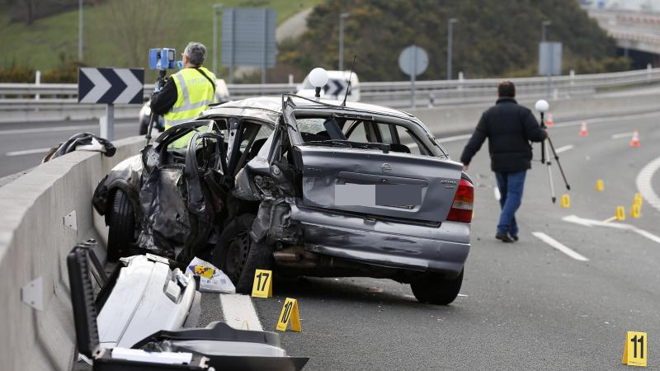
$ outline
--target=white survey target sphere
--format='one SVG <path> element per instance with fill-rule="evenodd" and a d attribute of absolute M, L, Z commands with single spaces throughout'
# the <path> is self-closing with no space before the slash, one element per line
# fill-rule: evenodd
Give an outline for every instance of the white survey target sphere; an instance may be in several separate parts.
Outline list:
<path fill-rule="evenodd" d="M 549 109 L 549 105 L 547 101 L 545 100 L 538 100 L 535 105 L 535 108 L 538 112 L 543 113 L 547 112 Z"/>
<path fill-rule="evenodd" d="M 326 70 L 322 68 L 318 67 L 312 70 L 309 75 L 309 83 L 316 88 L 321 88 L 327 84 L 328 80 L 328 74 Z"/>

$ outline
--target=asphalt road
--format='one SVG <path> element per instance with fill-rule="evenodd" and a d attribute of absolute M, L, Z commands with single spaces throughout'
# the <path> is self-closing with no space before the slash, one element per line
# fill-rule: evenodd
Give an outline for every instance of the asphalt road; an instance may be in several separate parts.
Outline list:
<path fill-rule="evenodd" d="M 506 245 L 494 239 L 499 207 L 494 195 L 495 178 L 490 171 L 486 146 L 482 148 L 469 170 L 476 187 L 476 209 L 472 232 L 472 250 L 465 269 L 465 278 L 460 296 L 450 306 L 433 306 L 416 302 L 409 287 L 389 280 L 355 278 L 339 279 L 302 279 L 294 281 L 275 281 L 273 299 L 253 299 L 260 320 L 265 330 L 274 330 L 284 299 L 289 296 L 298 300 L 302 322 L 302 333 L 281 333 L 282 344 L 291 355 L 312 357 L 305 370 L 625 370 L 621 363 L 626 331 L 648 332 L 649 369 L 660 369 L 660 225 L 660 211 L 645 202 L 641 218 L 609 223 L 604 226 L 590 226 L 564 221 L 570 215 L 601 222 L 614 215 L 616 206 L 625 206 L 628 213 L 636 188 L 636 177 L 645 165 L 660 156 L 660 118 L 659 114 L 589 123 L 589 137 L 579 137 L 580 122 L 558 125 L 550 129 L 556 148 L 561 148 L 560 158 L 571 186 L 571 207 L 567 209 L 551 203 L 547 169 L 536 161 L 528 174 L 523 204 L 518 214 L 521 241 Z M 203 322 L 223 319 L 217 295 L 205 295 Z M 578 261 L 534 236 L 533 232 L 541 232 L 589 260 Z M 459 157 L 465 143 L 463 139 L 445 143 L 454 158 Z M 553 166 L 554 182 L 558 197 L 566 193 L 557 168 Z M 629 135 L 636 128 L 641 134 L 641 148 L 631 148 Z M 653 189 L 660 195 L 660 173 L 652 178 Z M 605 191 L 595 192 L 596 179 L 604 179 Z M 606 225 L 633 225 L 639 230 L 615 228 Z M 538 144 L 534 154 L 538 158 Z"/>
<path fill-rule="evenodd" d="M 29 169 L 39 164 L 49 148 L 59 145 L 76 133 L 87 132 L 99 134 L 99 121 L 58 121 L 56 122 L 22 123 L 0 123 L 0 178 L 12 174 Z M 138 118 L 134 120 L 117 120 L 115 128 L 115 140 L 137 135 L 139 129 Z"/>

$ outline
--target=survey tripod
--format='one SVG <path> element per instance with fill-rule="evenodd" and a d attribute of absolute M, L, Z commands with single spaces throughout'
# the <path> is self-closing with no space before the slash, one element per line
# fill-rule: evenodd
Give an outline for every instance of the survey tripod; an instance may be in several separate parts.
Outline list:
<path fill-rule="evenodd" d="M 549 153 L 548 146 L 546 146 L 546 141 L 548 143 L 561 174 L 567 190 L 570 190 L 570 186 L 568 182 L 560 162 L 559 158 L 549 134 L 548 134 L 545 140 L 541 141 L 541 163 L 547 165 L 549 183 L 551 192 L 552 202 L 556 204 L 556 198 L 552 174 L 551 168 L 552 162 L 550 159 Z M 547 129 L 544 119 L 544 112 L 541 112 L 541 128 Z"/>

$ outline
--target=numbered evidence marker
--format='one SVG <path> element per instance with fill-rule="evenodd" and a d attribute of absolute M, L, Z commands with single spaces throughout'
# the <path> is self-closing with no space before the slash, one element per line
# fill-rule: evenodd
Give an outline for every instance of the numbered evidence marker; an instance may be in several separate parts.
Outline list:
<path fill-rule="evenodd" d="M 641 205 L 639 204 L 633 204 L 631 208 L 630 216 L 634 218 L 639 218 L 641 215 Z"/>
<path fill-rule="evenodd" d="M 291 330 L 295 332 L 301 332 L 301 327 L 299 311 L 297 301 L 296 299 L 286 298 L 286 299 L 281 312 L 276 329 L 276 330 L 281 331 L 286 331 L 289 321 L 291 324 Z"/>
<path fill-rule="evenodd" d="M 568 194 L 564 194 L 561 198 L 561 207 L 564 208 L 570 208 L 571 203 L 570 201 L 570 197 Z"/>
<path fill-rule="evenodd" d="M 256 269 L 255 274 L 252 292 L 251 296 L 261 298 L 268 298 L 272 297 L 272 271 L 266 270 Z"/>
<path fill-rule="evenodd" d="M 622 221 L 625 220 L 626 216 L 625 209 L 623 206 L 619 206 L 616 208 L 616 212 L 615 216 L 616 220 Z"/>
<path fill-rule="evenodd" d="M 626 337 L 622 362 L 624 365 L 635 366 L 647 366 L 647 334 L 643 332 L 638 332 L 628 331 Z"/>
<path fill-rule="evenodd" d="M 643 199 L 641 194 L 640 193 L 636 193 L 634 197 L 633 205 L 637 205 L 641 206 L 643 202 Z"/>
<path fill-rule="evenodd" d="M 596 190 L 600 192 L 604 191 L 604 181 L 602 179 L 598 179 L 596 183 Z"/>

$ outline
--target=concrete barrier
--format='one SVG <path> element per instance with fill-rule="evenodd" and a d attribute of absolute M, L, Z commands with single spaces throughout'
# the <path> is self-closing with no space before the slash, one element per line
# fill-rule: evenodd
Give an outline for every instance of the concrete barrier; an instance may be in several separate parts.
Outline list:
<path fill-rule="evenodd" d="M 117 149 L 115 156 L 109 158 L 95 152 L 75 152 L 41 165 L 34 170 L 0 189 L 0 295 L 0 335 L 0 370 L 70 370 L 74 359 L 75 338 L 69 292 L 68 278 L 65 261 L 67 254 L 75 243 L 91 237 L 104 241 L 106 230 L 103 219 L 92 212 L 91 197 L 98 182 L 118 162 L 138 152 L 145 142 L 143 137 L 134 137 L 115 142 Z M 40 277 L 43 281 L 43 293 L 40 297 L 43 303 L 43 311 L 36 310 L 21 301 L 21 287 Z M 75 224 L 75 228 L 66 226 L 64 217 L 74 213 L 75 217 L 67 217 L 67 223 Z"/>

